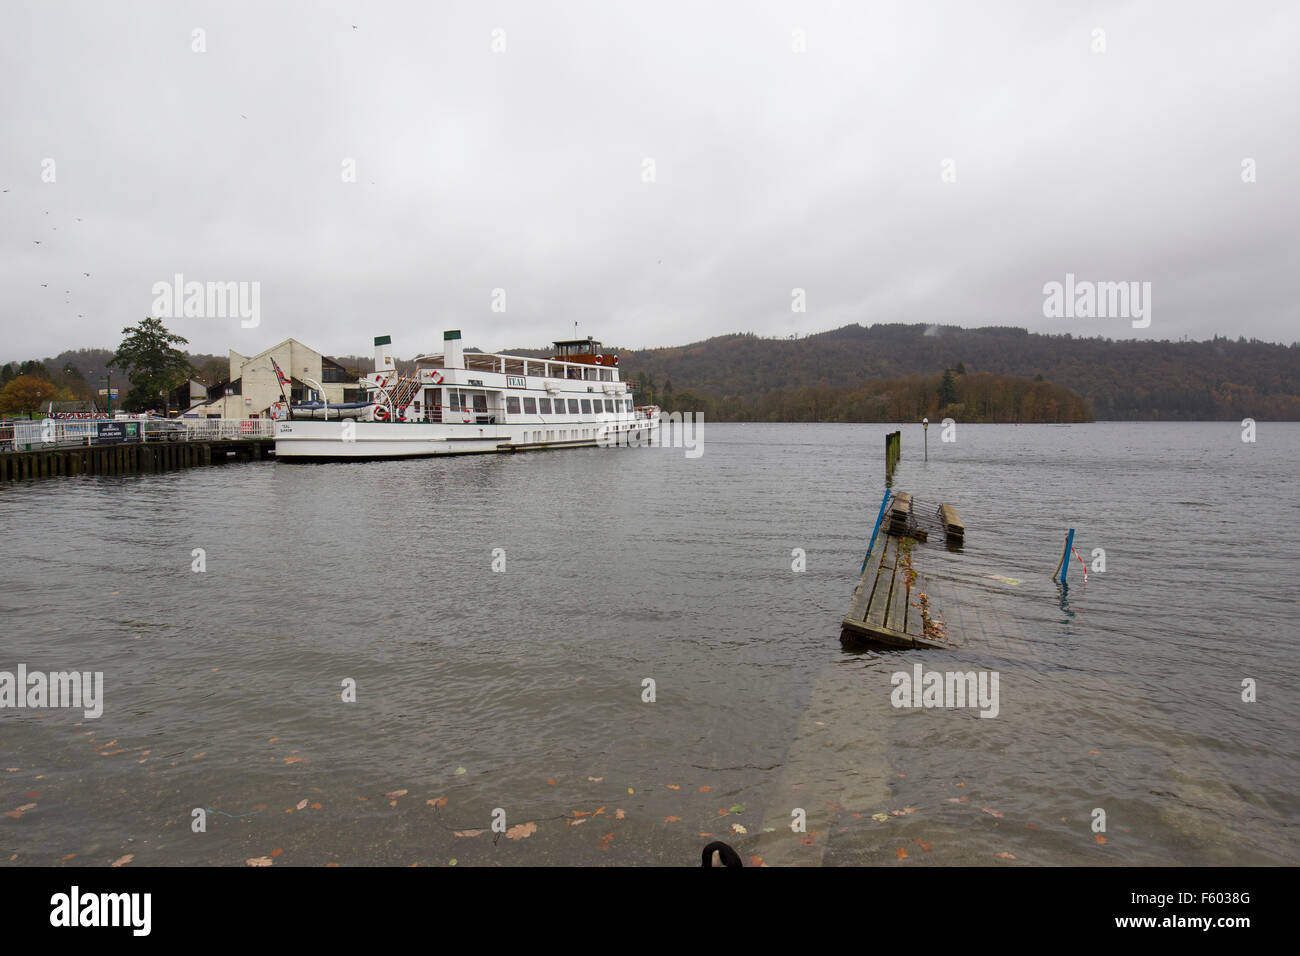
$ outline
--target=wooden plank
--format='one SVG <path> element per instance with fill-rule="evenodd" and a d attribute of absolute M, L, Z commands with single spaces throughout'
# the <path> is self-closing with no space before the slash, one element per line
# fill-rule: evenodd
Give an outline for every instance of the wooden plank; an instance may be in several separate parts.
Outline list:
<path fill-rule="evenodd" d="M 949 504 L 940 504 L 941 520 L 944 526 L 947 537 L 952 538 L 964 538 L 965 527 L 956 508 Z"/>
<path fill-rule="evenodd" d="M 896 563 L 887 556 L 882 564 L 873 595 L 864 622 L 877 628 L 884 628 L 892 590 L 896 579 Z M 886 537 L 892 546 L 893 558 L 897 557 L 897 539 Z"/>

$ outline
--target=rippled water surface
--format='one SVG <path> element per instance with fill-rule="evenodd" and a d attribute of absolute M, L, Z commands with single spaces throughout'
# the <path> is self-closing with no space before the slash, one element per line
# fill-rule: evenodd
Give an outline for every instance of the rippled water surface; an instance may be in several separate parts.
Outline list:
<path fill-rule="evenodd" d="M 1263 423 L 1253 445 L 1235 424 L 962 425 L 953 444 L 932 427 L 926 464 L 919 427 L 906 425 L 896 486 L 925 501 L 956 503 L 969 529 L 960 554 L 930 543 L 917 551 L 959 649 L 848 653 L 838 638 L 883 489 L 883 425 L 709 425 L 702 458 L 674 449 L 593 450 L 342 465 L 241 464 L 139 477 L 78 477 L 0 486 L 0 669 L 103 671 L 106 703 L 98 721 L 71 710 L 0 710 L 0 812 L 0 862 L 99 866 L 130 853 L 138 864 L 237 864 L 266 855 L 280 864 L 689 864 L 712 833 L 773 864 L 1297 863 L 1297 610 L 1300 425 Z M 1001 712 L 891 707 L 891 673 L 924 669 L 997 671 Z M 1107 569 L 1062 591 L 1050 579 L 1067 526 L 1084 558 L 1104 547 Z M 489 828 L 499 808 L 509 828 L 533 822 L 498 840 Z M 1242 702 L 1243 679 L 1258 681 L 1258 702 Z M 206 833 L 192 832 L 193 809 L 208 809 Z M 191 571 L 193 549 L 205 549 L 206 572 Z M 794 548 L 806 551 L 807 571 L 791 571 Z M 807 814 L 807 834 L 790 831 L 797 809 Z M 345 679 L 356 681 L 356 703 L 340 699 Z M 505 572 L 491 570 L 496 548 L 504 549 Z"/>

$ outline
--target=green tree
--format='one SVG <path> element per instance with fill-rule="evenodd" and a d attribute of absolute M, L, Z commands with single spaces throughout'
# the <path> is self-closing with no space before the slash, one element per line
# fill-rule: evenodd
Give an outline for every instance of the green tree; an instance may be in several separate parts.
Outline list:
<path fill-rule="evenodd" d="M 945 369 L 943 377 L 937 390 L 941 408 L 956 403 L 958 400 L 956 385 L 952 370 Z"/>
<path fill-rule="evenodd" d="M 670 379 L 666 379 L 662 391 L 662 406 L 665 411 L 673 411 L 673 391 Z"/>
<path fill-rule="evenodd" d="M 124 338 L 107 365 L 123 369 L 132 387 L 123 403 L 124 410 L 139 412 L 160 406 L 164 400 L 161 395 L 195 372 L 186 355 L 174 346 L 188 344 L 186 339 L 167 330 L 160 320 L 146 317 L 136 326 L 123 329 Z"/>
<path fill-rule="evenodd" d="M 956 366 L 955 371 L 957 375 L 962 376 L 966 375 L 966 370 L 963 362 L 959 361 Z"/>

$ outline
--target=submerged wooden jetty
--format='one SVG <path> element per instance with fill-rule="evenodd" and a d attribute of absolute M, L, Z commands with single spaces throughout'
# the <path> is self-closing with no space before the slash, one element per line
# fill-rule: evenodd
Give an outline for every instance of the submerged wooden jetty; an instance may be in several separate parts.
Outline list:
<path fill-rule="evenodd" d="M 894 648 L 951 648 L 941 612 L 915 564 L 917 556 L 925 552 L 917 545 L 926 540 L 927 532 L 916 523 L 911 496 L 903 491 L 885 498 L 849 610 L 842 621 L 841 641 L 846 644 L 871 644 Z M 963 542 L 965 529 L 955 507 L 944 504 L 938 510 L 937 519 L 942 526 L 949 544 Z"/>

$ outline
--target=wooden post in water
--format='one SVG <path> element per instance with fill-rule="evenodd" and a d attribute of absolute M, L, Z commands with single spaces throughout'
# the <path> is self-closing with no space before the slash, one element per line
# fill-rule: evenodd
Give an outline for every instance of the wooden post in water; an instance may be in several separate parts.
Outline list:
<path fill-rule="evenodd" d="M 892 481 L 893 472 L 900 458 L 901 452 L 901 431 L 886 434 L 885 444 L 886 464 L 886 479 L 887 483 Z"/>

